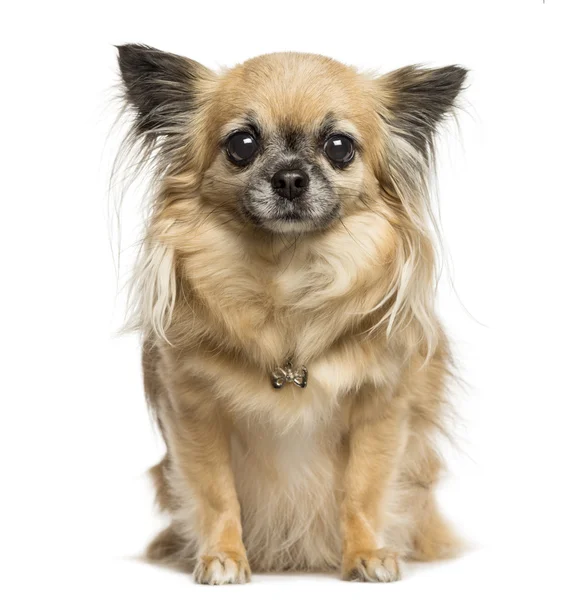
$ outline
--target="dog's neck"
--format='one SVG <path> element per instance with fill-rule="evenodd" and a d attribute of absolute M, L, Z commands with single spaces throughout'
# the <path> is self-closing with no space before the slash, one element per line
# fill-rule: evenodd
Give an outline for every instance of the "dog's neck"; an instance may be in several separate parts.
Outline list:
<path fill-rule="evenodd" d="M 385 273 L 388 249 L 384 247 L 386 221 L 362 215 L 342 221 L 326 231 L 292 237 L 253 235 L 210 224 L 199 229 L 181 259 L 181 274 L 192 293 L 182 308 L 182 315 L 195 311 L 203 323 L 202 327 L 194 326 L 201 342 L 212 339 L 214 343 L 241 352 L 252 361 L 270 370 L 282 365 L 290 356 L 296 365 L 305 364 L 328 349 L 344 335 L 357 333 L 364 329 L 371 311 L 383 297 L 386 280 Z"/>

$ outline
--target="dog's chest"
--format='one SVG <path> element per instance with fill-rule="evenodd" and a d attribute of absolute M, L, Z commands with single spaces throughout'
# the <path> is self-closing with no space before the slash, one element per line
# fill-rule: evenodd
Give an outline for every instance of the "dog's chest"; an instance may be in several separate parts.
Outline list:
<path fill-rule="evenodd" d="M 284 433 L 275 432 L 265 425 L 247 422 L 239 425 L 232 439 L 233 466 L 242 515 L 244 540 L 250 559 L 255 564 L 266 569 L 281 569 L 288 565 L 301 562 L 321 568 L 335 566 L 340 557 L 339 524 L 339 484 L 344 463 L 344 451 L 342 446 L 340 429 L 336 421 L 312 431 L 298 426 Z"/>

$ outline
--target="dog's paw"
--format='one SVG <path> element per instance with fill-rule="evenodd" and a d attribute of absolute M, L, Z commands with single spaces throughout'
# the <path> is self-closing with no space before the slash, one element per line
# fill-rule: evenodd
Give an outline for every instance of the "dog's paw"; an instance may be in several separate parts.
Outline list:
<path fill-rule="evenodd" d="M 197 583 L 213 585 L 232 584 L 247 583 L 250 579 L 250 568 L 246 557 L 238 553 L 226 552 L 219 552 L 213 554 L 203 555 L 198 558 L 196 566 L 193 573 L 193 578 Z"/>
<path fill-rule="evenodd" d="M 401 576 L 398 560 L 395 554 L 384 548 L 381 549 L 357 552 L 344 557 L 343 564 L 343 578 L 352 581 L 379 582 L 391 582 L 399 580 Z"/>

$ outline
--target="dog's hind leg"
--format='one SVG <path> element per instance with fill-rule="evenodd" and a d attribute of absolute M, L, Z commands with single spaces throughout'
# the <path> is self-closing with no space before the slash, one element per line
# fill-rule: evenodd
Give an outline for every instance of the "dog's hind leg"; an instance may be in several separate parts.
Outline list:
<path fill-rule="evenodd" d="M 169 468 L 169 459 L 167 454 L 166 456 L 156 465 L 149 469 L 149 473 L 155 489 L 156 502 L 161 511 L 170 512 L 174 507 L 174 501 L 171 496 L 167 478 L 167 471 Z"/>
<path fill-rule="evenodd" d="M 149 544 L 146 550 L 145 556 L 148 561 L 155 563 L 185 572 L 190 573 L 194 567 L 194 549 L 191 549 L 190 545 L 176 530 L 172 523 L 157 535 Z"/>
<path fill-rule="evenodd" d="M 441 514 L 432 492 L 428 492 L 428 495 L 418 514 L 411 553 L 408 558 L 412 560 L 423 561 L 429 561 L 456 557 L 463 549 L 464 543 L 454 532 L 452 527 Z"/>
<path fill-rule="evenodd" d="M 146 558 L 154 562 L 171 562 L 173 557 L 181 553 L 185 543 L 175 530 L 171 524 L 159 533 L 149 544 L 146 550 Z"/>
<path fill-rule="evenodd" d="M 180 570 L 191 572 L 194 565 L 194 550 L 191 545 L 177 530 L 173 523 L 159 533 L 149 544 L 145 552 L 145 556 L 147 560 Z M 157 505 L 164 512 L 172 512 L 175 508 L 175 502 L 170 493 L 166 472 L 169 467 L 169 461 L 166 455 L 161 462 L 151 468 L 149 472 L 155 488 Z"/>

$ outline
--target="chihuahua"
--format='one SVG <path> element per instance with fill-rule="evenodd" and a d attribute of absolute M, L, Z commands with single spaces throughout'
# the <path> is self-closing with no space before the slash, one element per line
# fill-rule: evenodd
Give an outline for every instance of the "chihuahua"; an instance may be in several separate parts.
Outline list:
<path fill-rule="evenodd" d="M 461 543 L 439 511 L 433 492 L 443 468 L 438 434 L 448 432 L 447 388 L 453 370 L 448 342 L 434 311 L 436 271 L 436 225 L 429 196 L 436 130 L 454 108 L 467 73 L 459 66 L 430 69 L 413 65 L 376 77 L 322 56 L 291 52 L 263 55 L 217 73 L 192 60 L 133 43 L 118 47 L 125 109 L 132 123 L 120 154 L 131 156 L 150 176 L 149 211 L 132 287 L 133 324 L 142 334 L 145 393 L 166 443 L 166 455 L 151 471 L 160 507 L 171 522 L 148 546 L 147 558 L 188 569 L 199 584 L 247 583 L 252 572 L 340 570 L 344 579 L 380 582 L 399 580 L 401 560 L 431 560 L 455 555 Z"/>

